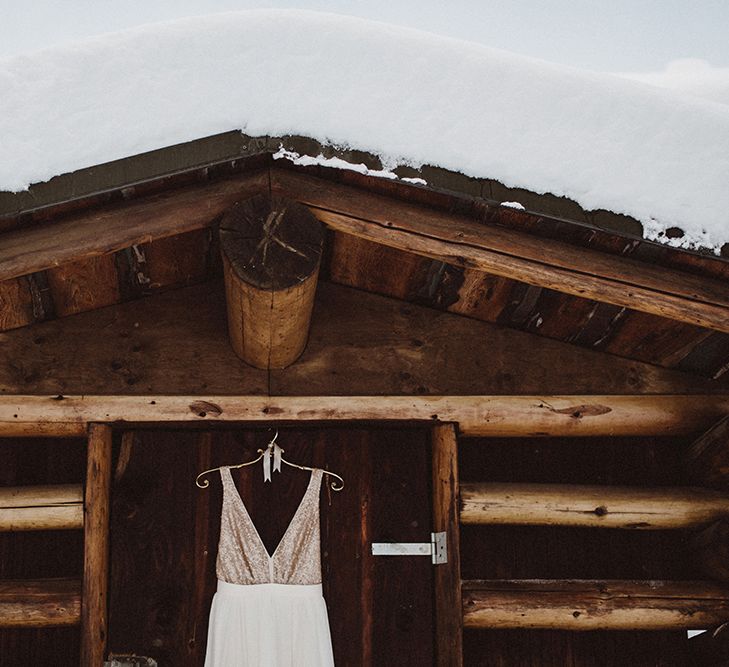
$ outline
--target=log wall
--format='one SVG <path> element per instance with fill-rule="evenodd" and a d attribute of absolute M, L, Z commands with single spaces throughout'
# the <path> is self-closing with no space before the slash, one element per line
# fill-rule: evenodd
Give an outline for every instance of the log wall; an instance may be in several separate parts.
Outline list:
<path fill-rule="evenodd" d="M 462 572 L 464 580 L 492 579 L 505 580 L 619 579 L 688 581 L 708 578 L 698 570 L 690 549 L 690 531 L 674 530 L 638 531 L 546 526 L 488 526 L 464 525 L 461 531 Z M 460 469 L 463 482 L 568 484 L 587 483 L 603 485 L 670 487 L 687 483 L 680 458 L 691 438 L 598 438 L 566 440 L 556 438 L 543 440 L 461 439 Z M 585 634 L 560 630 L 466 629 L 464 633 L 465 664 L 496 666 L 562 667 L 567 664 L 582 667 L 629 665 L 633 667 L 681 667 L 691 663 L 686 631 L 593 631 Z"/>
<path fill-rule="evenodd" d="M 83 567 L 83 532 L 79 530 L 58 530 L 50 531 L 0 532 L 0 580 L 37 580 L 62 577 L 80 580 Z M 86 445 L 84 439 L 63 440 L 29 439 L 18 440 L 7 438 L 0 440 L 0 485 L 9 487 L 54 484 L 80 484 L 85 477 L 86 457 Z M 80 651 L 80 629 L 76 627 L 36 628 L 0 628 L 0 662 L 11 667 L 26 667 L 30 665 L 52 665 L 60 667 L 78 667 Z"/>

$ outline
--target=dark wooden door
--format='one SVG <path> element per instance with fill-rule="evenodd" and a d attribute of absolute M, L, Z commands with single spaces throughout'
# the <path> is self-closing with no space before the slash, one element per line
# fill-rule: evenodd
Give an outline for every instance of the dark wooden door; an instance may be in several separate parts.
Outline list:
<path fill-rule="evenodd" d="M 371 556 L 371 542 L 430 541 L 431 523 L 429 433 L 424 429 L 361 427 L 281 428 L 279 438 L 287 459 L 333 470 L 345 478 L 345 491 L 334 492 L 324 486 L 321 496 L 322 553 L 323 580 L 337 667 L 368 665 L 429 665 L 433 663 L 433 568 L 428 558 Z M 147 430 L 125 433 L 118 456 L 112 490 L 110 649 L 116 653 L 132 652 L 153 657 L 162 665 L 203 665 L 208 614 L 215 587 L 215 568 L 221 497 L 219 474 L 210 475 L 211 487 L 200 491 L 193 482 L 202 469 L 252 459 L 273 433 L 263 428 L 208 432 Z M 273 551 L 293 514 L 308 482 L 308 473 L 287 467 L 264 485 L 260 464 L 234 472 L 235 481 L 266 546 Z"/>

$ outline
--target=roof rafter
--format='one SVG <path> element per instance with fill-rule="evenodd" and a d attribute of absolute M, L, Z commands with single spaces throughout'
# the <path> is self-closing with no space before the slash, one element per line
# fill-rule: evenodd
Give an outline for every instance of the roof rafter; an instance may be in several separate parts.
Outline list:
<path fill-rule="evenodd" d="M 209 226 L 235 201 L 269 190 L 305 203 L 328 227 L 379 243 L 462 267 L 472 268 L 553 290 L 640 311 L 723 332 L 729 332 L 729 286 L 718 280 L 702 277 L 552 240 L 533 237 L 525 233 L 379 195 L 286 170 L 274 168 L 203 185 L 176 190 L 164 194 L 71 216 L 57 223 L 3 233 L 0 248 L 0 280 L 25 275 L 79 259 L 104 254 L 140 243 Z"/>

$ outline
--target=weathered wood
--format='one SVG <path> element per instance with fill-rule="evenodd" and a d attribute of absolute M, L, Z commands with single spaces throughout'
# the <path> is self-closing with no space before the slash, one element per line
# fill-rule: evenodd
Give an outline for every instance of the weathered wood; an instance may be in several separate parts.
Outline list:
<path fill-rule="evenodd" d="M 153 423 L 210 423 L 290 421 L 410 421 L 433 424 L 439 421 L 457 423 L 463 436 L 526 437 L 610 435 L 614 436 L 679 435 L 694 432 L 729 408 L 729 396 L 718 395 L 555 396 L 536 397 L 532 396 L 285 396 L 67 396 L 59 397 L 0 395 L 0 436 L 28 436 L 53 433 L 56 427 L 62 436 L 81 435 L 89 422 L 146 424 Z"/>
<path fill-rule="evenodd" d="M 53 300 L 55 314 L 60 317 L 98 308 L 116 303 L 121 299 L 118 285 L 116 268 L 113 255 L 109 254 L 76 261 L 48 270 L 47 277 Z"/>
<path fill-rule="evenodd" d="M 111 473 L 112 429 L 108 424 L 91 423 L 88 427 L 88 446 L 85 503 L 83 599 L 81 615 L 81 667 L 97 667 L 104 660 L 108 630 L 107 604 L 109 561 L 109 512 Z"/>
<path fill-rule="evenodd" d="M 457 667 L 463 663 L 460 551 L 458 452 L 456 430 L 453 424 L 444 424 L 432 428 L 432 456 L 433 532 L 446 532 L 447 548 L 447 562 L 434 567 L 436 642 L 436 664 L 442 667 Z"/>
<path fill-rule="evenodd" d="M 237 204 L 227 211 L 220 224 L 220 238 L 224 269 L 229 331 L 232 345 L 238 356 L 251 365 L 263 369 L 287 367 L 298 358 L 306 345 L 317 282 L 324 235 L 322 226 L 305 206 L 283 198 L 258 195 Z"/>
<path fill-rule="evenodd" d="M 477 580 L 463 582 L 464 626 L 472 628 L 536 628 L 574 630 L 643 630 L 702 629 L 715 626 L 729 621 L 729 587 L 707 582 L 667 581 L 579 580 Z"/>
<path fill-rule="evenodd" d="M 5 332 L 0 349 L 0 384 L 7 394 L 142 394 L 333 395 L 634 394 L 708 394 L 723 390 L 721 385 L 680 373 L 621 359 L 558 342 L 320 281 L 307 348 L 297 362 L 286 370 L 266 372 L 243 364 L 230 347 L 226 326 L 225 300 L 222 283 L 216 282 L 176 290 L 110 308 L 34 325 L 32 331 Z"/>
<path fill-rule="evenodd" d="M 685 459 L 685 465 L 690 476 L 696 483 L 725 490 L 729 489 L 729 415 L 722 419 L 693 443 L 686 452 Z"/>
<path fill-rule="evenodd" d="M 0 581 L 0 627 L 47 627 L 75 625 L 79 623 L 81 602 L 80 583 L 77 579 L 48 579 L 44 580 L 12 580 Z"/>
<path fill-rule="evenodd" d="M 23 277 L 18 277 L 0 281 L 0 332 L 25 326 L 35 321 L 32 293 L 27 278 Z"/>
<path fill-rule="evenodd" d="M 623 320 L 615 333 L 604 347 L 605 351 L 616 355 L 629 357 L 650 363 L 655 363 L 668 367 L 672 367 L 679 363 L 698 344 L 710 336 L 712 331 L 686 324 L 669 320 L 645 313 L 631 312 Z"/>
<path fill-rule="evenodd" d="M 83 527 L 83 497 L 81 485 L 48 485 L 42 486 L 10 487 L 0 488 L 0 531 L 79 529 Z"/>
<path fill-rule="evenodd" d="M 209 274 L 210 238 L 212 234 L 211 229 L 202 229 L 163 238 L 157 239 L 140 247 L 145 256 L 146 272 L 149 282 L 147 286 L 148 290 L 156 290 L 174 287 L 186 286 L 202 280 Z"/>
<path fill-rule="evenodd" d="M 466 483 L 461 486 L 460 521 L 465 524 L 492 524 L 570 526 L 633 529 L 674 529 L 691 528 L 707 524 L 729 515 L 729 496 L 699 488 L 659 488 L 540 484 Z"/>
<path fill-rule="evenodd" d="M 623 257 L 598 252 L 496 226 L 487 226 L 474 220 L 427 209 L 294 173 L 271 170 L 272 190 L 308 204 L 316 216 L 330 228 L 466 268 L 473 268 L 559 291 L 722 331 L 729 332 L 729 288 L 720 281 L 656 267 Z"/>
<path fill-rule="evenodd" d="M 719 521 L 696 533 L 690 538 L 690 552 L 694 562 L 701 572 L 712 579 L 721 581 L 729 582 L 729 522 L 725 519 Z"/>
<path fill-rule="evenodd" d="M 434 263 L 430 259 L 401 250 L 386 246 L 347 234 L 335 232 L 331 235 L 331 247 L 328 271 L 329 279 L 335 283 L 408 301 L 414 300 L 427 281 L 429 265 Z"/>
<path fill-rule="evenodd" d="M 267 172 L 255 172 L 209 184 L 192 186 L 178 189 L 128 203 L 117 204 L 69 216 L 61 222 L 35 226 L 4 233 L 0 251 L 0 281 L 96 256 L 114 252 L 131 246 L 209 226 L 236 201 L 249 194 L 261 191 L 268 183 Z"/>

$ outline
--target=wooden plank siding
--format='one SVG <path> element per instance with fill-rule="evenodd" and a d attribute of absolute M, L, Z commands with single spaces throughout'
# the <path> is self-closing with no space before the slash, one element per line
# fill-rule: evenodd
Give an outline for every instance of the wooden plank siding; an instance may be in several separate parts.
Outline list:
<path fill-rule="evenodd" d="M 0 353 L 0 385 L 6 394 L 183 394 L 376 395 L 562 394 L 711 393 L 721 391 L 721 386 L 689 375 L 621 359 L 493 325 L 335 285 L 319 282 L 308 345 L 299 361 L 288 369 L 267 373 L 248 366 L 236 357 L 228 340 L 223 289 L 218 281 L 158 294 L 142 300 L 34 325 L 33 336 L 21 329 L 4 333 Z"/>

